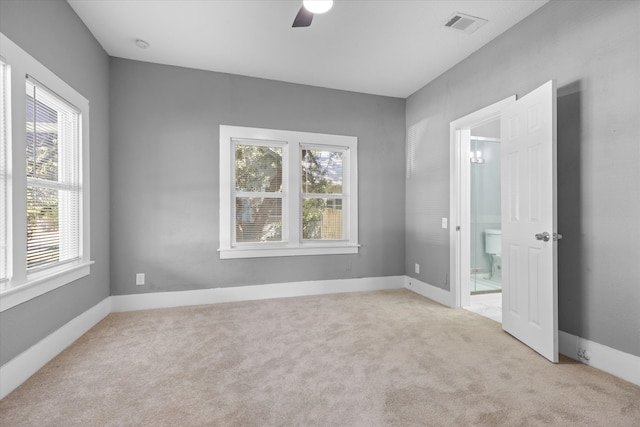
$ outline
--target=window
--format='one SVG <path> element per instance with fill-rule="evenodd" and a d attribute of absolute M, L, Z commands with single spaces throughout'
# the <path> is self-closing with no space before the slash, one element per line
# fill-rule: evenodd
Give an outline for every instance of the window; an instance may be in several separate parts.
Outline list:
<path fill-rule="evenodd" d="M 233 195 L 235 224 L 233 238 L 235 245 L 250 244 L 261 242 L 283 242 L 282 222 L 284 197 L 283 186 L 283 166 L 282 162 L 284 146 L 273 142 L 263 145 L 257 142 L 233 139 L 233 150 L 235 158 Z"/>
<path fill-rule="evenodd" d="M 88 153 L 89 131 L 89 105 L 87 100 L 3 35 L 0 33 L 3 50 L 1 101 L 2 145 L 0 152 L 0 199 L 3 205 L 0 214 L 0 312 L 89 274 L 90 270 Z"/>
<path fill-rule="evenodd" d="M 342 207 L 345 200 L 343 180 L 343 160 L 346 156 L 346 150 L 332 147 L 307 147 L 303 146 L 301 150 L 302 222 L 302 240 L 333 240 L 340 241 L 344 239 L 343 215 Z"/>
<path fill-rule="evenodd" d="M 229 126 L 221 125 L 220 130 L 220 253 L 221 259 L 279 256 L 358 253 L 357 224 L 357 137 Z"/>
<path fill-rule="evenodd" d="M 81 196 L 79 159 L 80 149 L 80 115 L 78 110 L 64 101 L 32 79 L 27 77 L 26 86 L 26 151 L 27 203 L 26 263 L 28 273 L 79 259 L 80 254 L 80 204 Z"/>

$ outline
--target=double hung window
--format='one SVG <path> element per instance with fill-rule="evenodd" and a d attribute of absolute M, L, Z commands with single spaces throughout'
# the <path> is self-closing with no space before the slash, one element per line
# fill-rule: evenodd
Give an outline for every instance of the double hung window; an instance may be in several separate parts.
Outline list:
<path fill-rule="evenodd" d="M 90 274 L 88 153 L 89 131 L 89 104 L 86 99 L 7 38 L 0 34 L 3 50 L 0 71 L 0 116 L 2 145 L 0 151 L 0 310 L 4 310 Z"/>
<path fill-rule="evenodd" d="M 280 256 L 357 253 L 357 137 L 229 126 L 220 126 L 220 258 L 238 258 Z"/>
<path fill-rule="evenodd" d="M 26 264 L 28 272 L 41 270 L 79 259 L 81 251 L 80 204 L 81 197 L 80 176 L 80 114 L 77 109 L 29 77 L 26 81 L 26 171 L 27 215 Z"/>

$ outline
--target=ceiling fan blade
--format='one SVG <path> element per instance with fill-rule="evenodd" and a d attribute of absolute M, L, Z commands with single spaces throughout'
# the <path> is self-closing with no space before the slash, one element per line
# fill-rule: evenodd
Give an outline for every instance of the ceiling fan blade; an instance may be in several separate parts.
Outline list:
<path fill-rule="evenodd" d="M 311 24 L 314 14 L 310 12 L 302 6 L 299 11 L 294 20 L 292 27 L 307 27 Z"/>

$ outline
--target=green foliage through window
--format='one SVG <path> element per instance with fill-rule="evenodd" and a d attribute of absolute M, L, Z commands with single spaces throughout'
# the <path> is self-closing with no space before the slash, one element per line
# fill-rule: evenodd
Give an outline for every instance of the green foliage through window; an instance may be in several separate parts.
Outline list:
<path fill-rule="evenodd" d="M 235 233 L 237 242 L 249 242 L 282 241 L 282 200 L 281 196 L 283 183 L 282 166 L 282 148 L 243 144 L 235 144 L 235 177 L 236 199 L 235 203 L 236 221 L 236 228 Z M 264 197 L 264 193 L 276 195 L 280 197 Z"/>
<path fill-rule="evenodd" d="M 313 149 L 301 149 L 301 180 L 303 197 L 302 208 L 302 237 L 306 240 L 343 240 L 342 198 L 315 197 L 311 195 L 332 195 L 339 196 L 343 191 L 343 164 L 344 152 Z"/>

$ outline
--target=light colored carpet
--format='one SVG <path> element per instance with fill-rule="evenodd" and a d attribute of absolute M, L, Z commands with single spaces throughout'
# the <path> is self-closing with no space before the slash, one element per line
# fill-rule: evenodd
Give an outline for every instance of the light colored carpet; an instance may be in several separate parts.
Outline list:
<path fill-rule="evenodd" d="M 406 290 L 386 291 L 318 296 L 111 314 L 0 403 L 1 426 L 419 426 L 517 426 L 558 425 L 637 426 L 640 419 L 640 388 L 588 366 L 566 359 L 554 366 L 502 331 L 498 323 L 467 311 L 445 308 Z"/>

